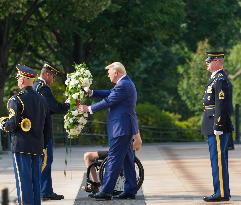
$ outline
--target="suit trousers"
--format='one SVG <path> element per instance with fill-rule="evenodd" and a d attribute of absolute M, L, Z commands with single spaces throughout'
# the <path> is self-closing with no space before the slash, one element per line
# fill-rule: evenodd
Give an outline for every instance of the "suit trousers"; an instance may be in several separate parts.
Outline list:
<path fill-rule="evenodd" d="M 132 147 L 132 136 L 120 136 L 116 137 L 109 139 L 110 147 L 108 154 L 108 159 L 106 165 L 105 170 L 102 187 L 101 188 L 101 192 L 107 193 L 108 194 L 112 194 L 118 177 L 123 168 L 124 172 L 125 180 L 124 188 L 124 192 L 127 193 L 132 194 L 136 194 L 137 192 L 137 188 L 136 175 L 134 161 L 134 153 Z"/>
<path fill-rule="evenodd" d="M 208 135 L 208 143 L 209 147 L 210 157 L 212 172 L 213 181 L 214 193 L 218 196 L 229 198 L 230 194 L 229 186 L 229 182 L 228 161 L 228 135 L 229 134 L 225 133 L 221 135 Z"/>
<path fill-rule="evenodd" d="M 13 153 L 13 163 L 16 182 L 18 201 L 19 204 L 30 205 L 39 205 L 41 204 L 40 193 L 40 177 L 41 173 L 40 168 L 40 156 L 36 155 L 27 154 L 21 153 Z"/>
<path fill-rule="evenodd" d="M 49 195 L 53 193 L 52 181 L 51 170 L 53 159 L 53 141 L 51 138 L 48 143 L 46 148 L 47 150 L 47 155 L 43 155 L 42 158 L 41 167 L 42 165 L 41 180 L 41 197 L 43 197 Z"/>

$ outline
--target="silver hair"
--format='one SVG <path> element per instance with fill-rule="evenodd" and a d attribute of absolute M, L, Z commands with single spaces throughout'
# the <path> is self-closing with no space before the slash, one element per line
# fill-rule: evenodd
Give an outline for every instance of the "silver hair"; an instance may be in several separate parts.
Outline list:
<path fill-rule="evenodd" d="M 113 62 L 113 63 L 105 67 L 106 70 L 110 69 L 111 68 L 112 68 L 116 71 L 120 72 L 124 74 L 126 74 L 126 70 L 123 64 L 119 62 Z"/>

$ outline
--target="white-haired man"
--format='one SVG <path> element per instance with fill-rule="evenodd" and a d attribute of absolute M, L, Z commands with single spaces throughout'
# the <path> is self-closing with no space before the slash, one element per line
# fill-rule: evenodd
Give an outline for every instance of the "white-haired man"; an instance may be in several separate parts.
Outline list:
<path fill-rule="evenodd" d="M 132 136 L 138 133 L 138 127 L 137 116 L 135 110 L 137 98 L 137 94 L 135 86 L 131 79 L 127 75 L 125 67 L 119 62 L 114 62 L 106 67 L 110 81 L 116 85 L 110 90 L 94 90 L 90 92 L 92 97 L 102 98 L 102 100 L 90 106 L 84 105 L 79 105 L 79 110 L 83 112 L 89 112 L 92 114 L 97 111 L 104 109 L 108 109 L 109 113 L 107 123 L 107 127 L 109 144 L 109 148 L 107 164 L 105 171 L 102 187 L 100 192 L 95 195 L 96 200 L 111 200 L 116 181 L 123 166 L 126 179 L 123 193 L 116 197 L 116 199 L 134 199 L 137 191 L 136 176 L 134 164 L 134 155 L 132 147 Z"/>

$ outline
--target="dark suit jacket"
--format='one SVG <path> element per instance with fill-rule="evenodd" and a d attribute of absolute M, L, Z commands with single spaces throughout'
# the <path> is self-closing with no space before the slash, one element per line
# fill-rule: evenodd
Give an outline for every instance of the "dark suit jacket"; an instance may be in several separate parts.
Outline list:
<path fill-rule="evenodd" d="M 93 97 L 99 97 L 104 99 L 96 103 L 91 105 L 92 112 L 95 112 L 104 109 L 109 108 L 108 118 L 107 125 L 107 129 L 109 138 L 114 138 L 119 136 L 130 135 L 130 136 L 136 134 L 138 131 L 138 125 L 137 116 L 135 110 L 137 98 L 137 92 L 134 84 L 128 76 L 125 76 L 115 85 L 113 89 L 109 90 L 93 90 Z"/>

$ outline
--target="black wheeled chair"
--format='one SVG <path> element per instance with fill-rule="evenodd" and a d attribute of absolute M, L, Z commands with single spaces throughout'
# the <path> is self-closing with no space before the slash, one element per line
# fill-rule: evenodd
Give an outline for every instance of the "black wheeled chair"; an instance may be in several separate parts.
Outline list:
<path fill-rule="evenodd" d="M 99 191 L 99 188 L 103 179 L 104 174 L 105 170 L 106 163 L 107 161 L 107 157 L 103 157 L 103 158 L 96 159 L 87 169 L 86 178 L 86 182 L 85 191 L 88 192 L 95 193 Z M 139 190 L 144 180 L 144 169 L 142 164 L 139 159 L 135 156 L 134 160 L 136 173 L 137 186 L 137 190 Z M 117 195 L 124 191 L 125 176 L 124 175 L 123 171 L 121 171 L 116 183 L 113 193 L 113 195 Z M 98 183 L 94 182 L 91 176 L 91 169 L 93 168 L 93 166 L 96 171 L 99 181 Z"/>

